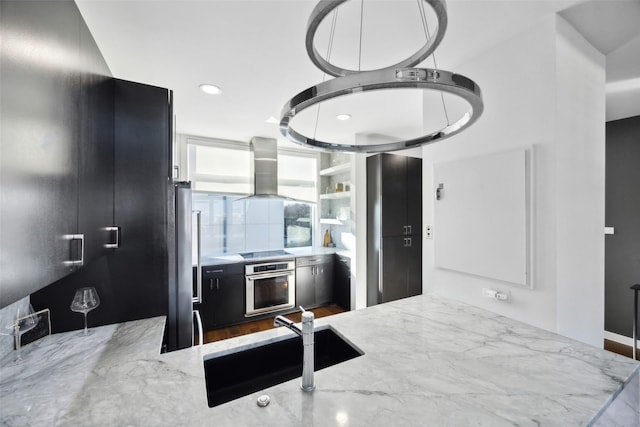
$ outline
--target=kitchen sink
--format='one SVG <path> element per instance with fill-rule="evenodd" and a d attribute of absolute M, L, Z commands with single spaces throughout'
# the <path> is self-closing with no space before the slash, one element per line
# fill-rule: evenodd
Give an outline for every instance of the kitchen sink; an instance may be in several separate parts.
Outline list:
<path fill-rule="evenodd" d="M 291 337 L 282 337 L 277 341 L 243 347 L 226 354 L 219 353 L 205 356 L 204 365 L 208 405 L 212 407 L 301 376 L 302 372 L 303 347 L 301 337 L 292 334 Z M 315 339 L 314 370 L 317 371 L 365 354 L 349 342 L 330 326 L 315 328 Z"/>

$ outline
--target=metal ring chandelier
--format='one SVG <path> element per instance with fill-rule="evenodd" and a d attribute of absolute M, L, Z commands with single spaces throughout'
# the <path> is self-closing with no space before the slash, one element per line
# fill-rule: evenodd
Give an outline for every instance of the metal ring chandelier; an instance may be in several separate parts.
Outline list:
<path fill-rule="evenodd" d="M 307 32 L 305 40 L 307 51 L 313 63 L 324 72 L 336 77 L 306 89 L 293 97 L 282 108 L 280 118 L 280 133 L 294 143 L 323 150 L 367 153 L 384 152 L 406 149 L 435 142 L 457 134 L 471 125 L 480 117 L 484 108 L 481 91 L 477 84 L 465 76 L 438 69 L 420 68 L 411 68 L 432 54 L 441 41 L 447 26 L 447 17 L 445 0 L 417 0 L 423 23 L 427 41 L 423 47 L 406 59 L 392 66 L 368 71 L 359 71 L 344 69 L 333 64 L 321 57 L 313 45 L 314 38 L 318 27 L 327 14 L 347 0 L 321 0 L 312 12 L 307 27 Z M 331 99 L 367 91 L 404 88 L 411 89 L 433 90 L 441 93 L 443 107 L 446 116 L 446 108 L 442 94 L 446 92 L 463 99 L 469 104 L 469 110 L 453 123 L 447 119 L 447 124 L 442 128 L 419 137 L 395 142 L 378 144 L 341 144 L 322 141 L 299 133 L 291 125 L 292 119 L 299 113 L 310 107 Z M 438 24 L 435 36 L 430 38 L 422 3 L 428 3 L 436 13 Z"/>
<path fill-rule="evenodd" d="M 307 24 L 307 30 L 305 39 L 306 49 L 311 60 L 318 68 L 326 73 L 335 77 L 344 76 L 355 73 L 361 72 L 361 70 L 352 70 L 340 67 L 331 63 L 320 55 L 314 44 L 315 35 L 320 24 L 328 14 L 347 0 L 321 0 L 316 6 L 312 12 Z M 435 32 L 435 36 L 429 37 L 426 42 L 417 52 L 405 59 L 397 63 L 380 69 L 391 69 L 411 67 L 418 64 L 431 55 L 441 42 L 446 30 L 448 21 L 445 0 L 419 0 L 430 5 L 436 15 L 438 24 Z"/>
<path fill-rule="evenodd" d="M 387 69 L 362 72 L 326 81 L 300 92 L 285 104 L 281 113 L 280 130 L 283 136 L 295 143 L 325 150 L 370 153 L 400 150 L 435 142 L 456 134 L 476 121 L 483 111 L 482 95 L 479 86 L 465 76 L 441 70 L 418 68 L 406 68 L 397 70 Z M 469 110 L 457 121 L 429 134 L 413 139 L 381 144 L 356 145 L 332 143 L 318 140 L 301 134 L 291 127 L 291 121 L 295 115 L 308 108 L 329 99 L 370 90 L 388 89 L 391 88 L 412 88 L 442 91 L 459 96 L 470 104 Z"/>

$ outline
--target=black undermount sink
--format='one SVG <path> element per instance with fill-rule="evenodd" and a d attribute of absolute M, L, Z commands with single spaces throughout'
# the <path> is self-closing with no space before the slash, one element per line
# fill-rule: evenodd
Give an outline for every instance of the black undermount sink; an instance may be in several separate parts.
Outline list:
<path fill-rule="evenodd" d="M 235 352 L 218 356 L 214 354 L 205 356 L 204 365 L 208 405 L 212 407 L 261 390 L 301 376 L 302 370 L 303 347 L 301 337 L 292 334 L 291 337 L 284 337 L 280 340 L 251 348 L 242 348 Z M 315 328 L 315 339 L 314 370 L 317 371 L 365 354 L 348 342 L 329 326 Z"/>

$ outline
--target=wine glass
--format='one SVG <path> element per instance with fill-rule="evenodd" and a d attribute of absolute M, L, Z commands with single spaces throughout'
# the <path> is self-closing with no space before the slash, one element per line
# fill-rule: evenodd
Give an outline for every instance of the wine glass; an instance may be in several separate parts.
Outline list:
<path fill-rule="evenodd" d="M 87 323 L 87 313 L 99 306 L 100 302 L 96 289 L 93 287 L 84 287 L 77 290 L 72 301 L 70 308 L 72 311 L 82 313 L 84 314 L 84 329 L 79 335 L 86 336 L 92 333 L 88 330 Z"/>
<path fill-rule="evenodd" d="M 11 324 L 6 326 L 5 329 L 4 335 L 10 335 L 14 337 L 16 349 L 16 358 L 14 359 L 15 363 L 19 363 L 23 361 L 21 354 L 21 338 L 23 334 L 33 329 L 38 324 L 40 317 L 35 312 L 32 305 L 30 304 L 18 308 L 15 319 Z"/>

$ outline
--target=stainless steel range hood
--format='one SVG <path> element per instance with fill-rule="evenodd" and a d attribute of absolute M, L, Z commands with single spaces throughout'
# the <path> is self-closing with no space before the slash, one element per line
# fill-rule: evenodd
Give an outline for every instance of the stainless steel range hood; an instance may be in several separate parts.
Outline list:
<path fill-rule="evenodd" d="M 254 194 L 236 200 L 261 199 L 268 199 L 292 201 L 299 201 L 295 199 L 279 195 L 278 192 L 278 172 L 277 149 L 277 139 L 258 137 L 253 137 L 250 142 L 250 148 L 254 156 L 253 172 L 254 174 Z"/>

